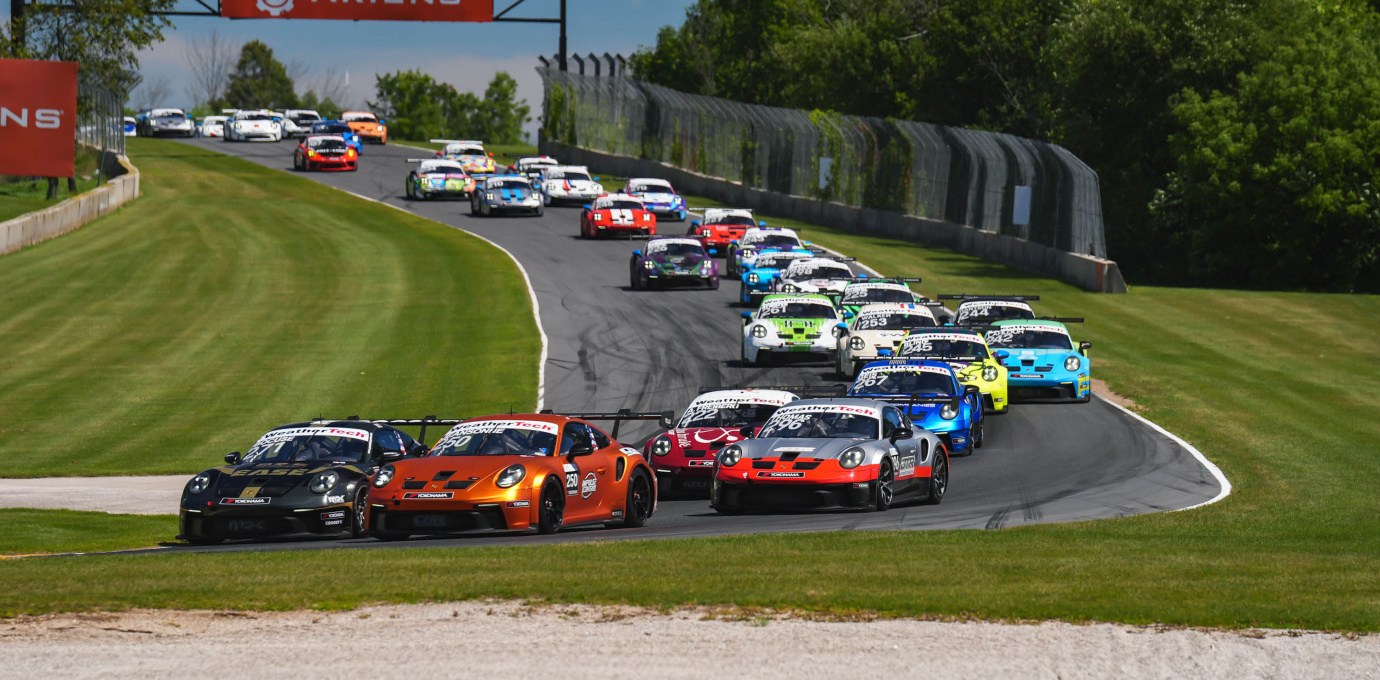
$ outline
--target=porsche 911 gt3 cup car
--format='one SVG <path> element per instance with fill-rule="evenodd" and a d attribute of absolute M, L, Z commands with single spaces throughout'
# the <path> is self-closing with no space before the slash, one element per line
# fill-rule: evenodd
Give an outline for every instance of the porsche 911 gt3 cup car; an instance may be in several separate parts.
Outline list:
<path fill-rule="evenodd" d="M 196 133 L 195 121 L 182 110 L 174 108 L 160 108 L 150 110 L 146 116 L 141 120 L 137 132 L 139 136 L 150 137 L 170 136 L 193 137 Z"/>
<path fill-rule="evenodd" d="M 386 121 L 379 119 L 372 112 L 356 111 L 346 111 L 341 114 L 341 120 L 360 136 L 361 140 L 381 144 L 386 144 L 388 136 Z"/>
<path fill-rule="evenodd" d="M 203 119 L 198 131 L 198 136 L 205 138 L 214 138 L 223 137 L 225 132 L 224 127 L 228 119 L 226 116 L 208 116 Z"/>
<path fill-rule="evenodd" d="M 1028 302 L 1039 300 L 1039 296 L 997 296 L 954 294 L 937 295 L 938 300 L 957 300 L 961 301 L 953 313 L 952 324 L 963 326 L 980 326 L 1007 319 L 1032 319 L 1036 317 Z"/>
<path fill-rule="evenodd" d="M 994 355 L 1009 372 L 1008 378 L 1012 398 L 1062 397 L 1087 402 L 1091 396 L 1090 359 L 1087 352 L 1092 346 L 1090 342 L 1073 343 L 1064 323 L 1081 322 L 1081 319 L 1000 320 L 985 332 L 985 338 Z"/>
<path fill-rule="evenodd" d="M 528 177 L 536 182 L 539 178 L 543 176 L 545 171 L 562 165 L 556 159 L 548 156 L 523 156 L 517 158 L 509 168 L 510 174 L 520 174 Z"/>
<path fill-rule="evenodd" d="M 554 166 L 543 167 L 538 180 L 547 205 L 571 202 L 588 203 L 605 193 L 604 187 L 590 173 L 585 166 Z"/>
<path fill-rule="evenodd" d="M 256 539 L 301 536 L 359 536 L 363 529 L 362 512 L 370 475 L 382 465 L 425 453 L 427 449 L 401 430 L 380 422 L 343 420 L 302 422 L 277 427 L 264 435 L 242 456 L 237 452 L 225 456 L 226 465 L 207 470 L 189 479 L 180 501 L 180 539 L 197 544 L 214 544 L 229 539 Z"/>
<path fill-rule="evenodd" d="M 138 122 L 134 116 L 123 116 L 123 137 L 136 136 L 138 133 Z"/>
<path fill-rule="evenodd" d="M 663 236 L 651 238 L 644 248 L 633 251 L 630 267 L 630 284 L 636 290 L 681 284 L 704 285 L 707 289 L 716 290 L 719 284 L 717 264 L 708 254 L 699 240 L 686 237 Z"/>
<path fill-rule="evenodd" d="M 699 218 L 692 221 L 687 233 L 700 236 L 706 242 L 706 248 L 714 255 L 728 255 L 729 273 L 736 276 L 740 273 L 735 267 L 730 251 L 734 242 L 743 238 L 748 230 L 757 226 L 765 227 L 767 223 L 756 221 L 750 209 L 708 208 L 702 210 Z"/>
<path fill-rule="evenodd" d="M 981 331 L 964 327 L 947 326 L 939 328 L 926 328 L 910 331 L 902 341 L 898 353 L 902 358 L 946 361 L 953 368 L 960 381 L 966 385 L 976 385 L 980 389 L 985 407 L 1000 413 L 1006 413 L 1009 407 L 1008 371 L 992 354 Z"/>
<path fill-rule="evenodd" d="M 314 125 L 322 121 L 322 117 L 315 110 L 293 109 L 288 109 L 282 112 L 282 121 L 285 135 L 289 137 L 301 137 L 309 133 Z"/>
<path fill-rule="evenodd" d="M 966 386 L 960 383 L 950 366 L 945 362 L 900 359 L 870 363 L 860 370 L 849 392 L 849 396 L 889 401 L 901 408 L 914 424 L 938 436 L 953 455 L 970 455 L 983 444 L 983 407 L 979 389 L 975 386 Z"/>
<path fill-rule="evenodd" d="M 701 394 L 685 409 L 675 427 L 648 440 L 644 447 L 644 458 L 650 462 L 658 478 L 658 487 L 664 497 L 692 492 L 709 492 L 716 455 L 724 446 L 745 439 L 741 431 L 745 428 L 759 428 L 782 406 L 798 400 L 798 395 L 783 388 L 752 388 L 711 390 Z"/>
<path fill-rule="evenodd" d="M 775 282 L 782 272 L 795 260 L 815 257 L 815 253 L 805 248 L 782 250 L 772 248 L 758 251 L 751 266 L 743 268 L 740 277 L 740 289 L 739 302 L 744 305 L 752 305 L 764 294 L 770 292 Z"/>
<path fill-rule="evenodd" d="M 499 212 L 526 212 L 540 217 L 544 212 L 544 201 L 541 193 L 537 191 L 526 177 L 518 175 L 497 175 L 483 178 L 471 195 L 471 215 L 490 216 Z"/>
<path fill-rule="evenodd" d="M 466 173 L 458 162 L 440 159 L 411 159 L 407 162 L 420 164 L 418 168 L 409 172 L 405 185 L 406 195 L 410 199 L 456 198 L 470 198 L 476 185 L 475 180 Z"/>
<path fill-rule="evenodd" d="M 806 399 L 779 408 L 754 437 L 725 446 L 717 456 L 710 504 L 718 513 L 731 514 L 749 510 L 820 509 L 852 508 L 882 512 L 901 500 L 924 500 L 929 504 L 939 504 L 946 492 L 949 479 L 948 450 L 935 434 L 914 427 L 897 406 L 868 399 Z"/>
<path fill-rule="evenodd" d="M 771 363 L 779 358 L 788 357 L 810 360 L 824 359 L 831 363 L 835 362 L 836 340 L 833 330 L 842 318 L 829 297 L 817 295 L 774 294 L 765 296 L 756 312 L 742 312 L 743 324 L 742 363 L 747 366 Z"/>
<path fill-rule="evenodd" d="M 878 278 L 861 275 L 846 283 L 839 302 L 842 309 L 856 315 L 863 305 L 881 303 L 911 303 L 924 302 L 925 298 L 912 292 L 908 284 L 921 282 L 920 278 Z"/>
<path fill-rule="evenodd" d="M 302 139 L 294 153 L 294 169 L 301 171 L 317 170 L 322 171 L 353 171 L 358 169 L 358 157 L 354 149 L 350 148 L 345 139 L 337 135 L 310 135 Z"/>
<path fill-rule="evenodd" d="M 588 239 L 600 238 L 611 235 L 634 236 L 655 236 L 657 224 L 656 216 L 645 208 L 635 197 L 621 194 L 609 194 L 599 197 L 591 204 L 585 206 L 581 213 L 580 228 L 580 237 Z"/>
<path fill-rule="evenodd" d="M 225 133 L 223 140 L 228 142 L 241 141 L 266 141 L 277 142 L 282 140 L 282 129 L 280 123 L 276 121 L 273 113 L 266 110 L 234 110 L 224 127 Z"/>
<path fill-rule="evenodd" d="M 760 251 L 768 248 L 785 249 L 807 248 L 811 244 L 802 241 L 794 230 L 783 228 L 767 228 L 763 222 L 757 227 L 748 228 L 737 241 L 728 244 L 727 263 L 730 275 L 737 276 L 745 269 L 751 266 Z"/>
<path fill-rule="evenodd" d="M 853 258 L 830 258 L 814 257 L 806 259 L 799 259 L 792 261 L 773 283 L 773 291 L 784 293 L 804 293 L 825 295 L 836 301 L 842 296 L 844 290 L 855 275 L 845 262 Z"/>
<path fill-rule="evenodd" d="M 482 143 L 478 141 L 431 139 L 430 142 L 446 145 L 435 153 L 437 157 L 459 162 L 468 174 L 475 175 L 494 175 L 497 171 L 497 165 L 491 154 L 486 152 Z"/>
<path fill-rule="evenodd" d="M 930 307 L 915 303 L 874 303 L 860 307 L 847 323 L 837 325 L 838 350 L 836 364 L 836 372 L 841 379 L 852 380 L 861 366 L 877 359 L 896 356 L 907 333 L 913 329 L 937 326 L 937 321 Z"/>
<path fill-rule="evenodd" d="M 357 155 L 362 155 L 362 143 L 358 135 L 350 127 L 339 121 L 330 120 L 332 121 L 323 121 L 312 125 L 309 134 L 315 135 L 320 134 L 338 135 L 345 139 L 352 149 L 354 149 Z"/>
<path fill-rule="evenodd" d="M 688 213 L 685 200 L 679 195 L 668 181 L 648 178 L 634 178 L 629 180 L 620 193 L 632 195 L 641 200 L 646 208 L 662 219 L 677 221 L 684 221 Z M 703 234 L 693 234 L 699 236 Z"/>

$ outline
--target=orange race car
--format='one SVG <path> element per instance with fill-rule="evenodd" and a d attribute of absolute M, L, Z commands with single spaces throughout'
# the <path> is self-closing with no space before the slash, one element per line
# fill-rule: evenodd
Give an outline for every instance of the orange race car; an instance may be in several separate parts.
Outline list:
<path fill-rule="evenodd" d="M 387 144 L 387 129 L 385 121 L 378 119 L 374 114 L 369 112 L 348 111 L 342 113 L 341 120 L 363 141 Z"/>
<path fill-rule="evenodd" d="M 364 533 L 389 541 L 417 534 L 433 535 L 486 530 L 535 531 L 546 535 L 567 526 L 603 523 L 640 528 L 656 509 L 656 480 L 641 453 L 614 440 L 622 420 L 658 420 L 667 428 L 673 414 L 638 414 L 624 411 L 611 414 L 527 414 L 486 416 L 458 422 L 423 458 L 404 459 L 382 467 L 373 478 L 364 508 Z M 613 437 L 587 422 L 592 420 L 614 420 Z"/>

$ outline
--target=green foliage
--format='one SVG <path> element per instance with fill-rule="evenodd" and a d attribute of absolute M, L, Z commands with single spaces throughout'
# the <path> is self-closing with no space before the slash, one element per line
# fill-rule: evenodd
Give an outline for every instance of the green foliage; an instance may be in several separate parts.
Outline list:
<path fill-rule="evenodd" d="M 312 90 L 309 90 L 300 97 L 300 107 L 306 109 L 315 110 L 325 119 L 339 119 L 344 107 L 328 98 L 322 99 Z"/>
<path fill-rule="evenodd" d="M 13 41 L 8 20 L 0 23 L 0 58 L 79 61 L 81 82 L 128 93 L 137 83 L 138 51 L 162 40 L 162 29 L 171 25 L 167 19 L 152 13 L 171 9 L 175 0 L 70 0 L 60 3 L 27 3 L 23 23 L 26 44 L 20 46 Z"/>
<path fill-rule="evenodd" d="M 482 99 L 470 92 L 460 93 L 453 87 L 417 70 L 377 75 L 376 80 L 377 101 L 367 103 L 371 109 L 388 121 L 391 135 L 399 139 L 425 139 L 441 137 L 474 138 L 497 144 L 510 144 L 521 141 L 521 126 L 529 120 L 530 109 L 525 100 L 515 101 L 517 83 L 507 72 L 498 72 L 490 83 Z"/>
<path fill-rule="evenodd" d="M 256 40 L 247 43 L 242 47 L 240 59 L 230 77 L 225 96 L 226 104 L 233 108 L 249 109 L 264 108 L 273 109 L 296 108 L 298 101 L 293 82 L 287 73 L 285 66 L 274 57 L 272 49 L 260 41 Z"/>

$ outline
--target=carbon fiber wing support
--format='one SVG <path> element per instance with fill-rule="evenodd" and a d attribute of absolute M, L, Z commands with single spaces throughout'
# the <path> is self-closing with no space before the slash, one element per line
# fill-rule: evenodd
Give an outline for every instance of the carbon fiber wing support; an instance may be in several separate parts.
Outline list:
<path fill-rule="evenodd" d="M 613 421 L 614 425 L 610 434 L 616 441 L 621 423 L 628 421 L 656 421 L 664 429 L 669 429 L 674 423 L 674 411 L 669 411 L 642 413 L 633 412 L 629 409 L 621 409 L 615 412 L 597 412 L 587 413 L 565 412 L 556 412 L 547 408 L 539 413 L 547 415 L 557 415 L 581 420 L 594 421 Z"/>
<path fill-rule="evenodd" d="M 1038 317 L 1039 320 L 1053 321 L 1061 323 L 1084 323 L 1084 317 Z"/>
<path fill-rule="evenodd" d="M 935 297 L 940 300 L 994 300 L 1015 301 L 1019 302 L 1026 301 L 1040 301 L 1039 295 L 985 295 L 963 294 L 940 294 Z"/>
<path fill-rule="evenodd" d="M 369 421 L 379 424 L 384 424 L 396 427 L 420 427 L 418 441 L 424 445 L 426 444 L 426 429 L 431 426 L 452 427 L 464 421 L 466 419 L 440 419 L 433 415 L 430 415 L 420 419 L 407 419 L 377 420 Z"/>
<path fill-rule="evenodd" d="M 847 386 L 842 385 L 740 385 L 738 386 L 700 386 L 698 394 L 703 394 L 716 391 L 735 390 L 770 390 L 790 392 L 802 397 L 839 397 L 846 393 Z"/>

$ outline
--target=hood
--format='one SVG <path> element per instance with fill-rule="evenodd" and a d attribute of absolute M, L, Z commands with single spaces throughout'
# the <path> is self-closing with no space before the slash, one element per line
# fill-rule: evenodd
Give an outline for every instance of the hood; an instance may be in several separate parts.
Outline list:
<path fill-rule="evenodd" d="M 696 427 L 692 428 L 675 428 L 664 434 L 673 440 L 679 448 L 693 450 L 717 450 L 730 443 L 738 442 L 743 439 L 739 433 L 739 428 L 705 427 Z"/>
<path fill-rule="evenodd" d="M 833 324 L 838 322 L 826 319 L 767 319 L 762 321 L 771 324 L 779 336 L 818 336 L 823 330 L 826 323 Z"/>
<path fill-rule="evenodd" d="M 638 195 L 646 202 L 659 203 L 670 203 L 675 201 L 677 195 L 670 193 L 663 193 L 659 192 L 653 193 L 649 192 Z"/>
<path fill-rule="evenodd" d="M 780 458 L 784 455 L 795 454 L 797 459 L 816 460 L 836 459 L 846 448 L 873 441 L 869 439 L 837 438 L 770 438 L 766 439 L 751 439 L 739 444 L 742 451 L 742 459 Z"/>
<path fill-rule="evenodd" d="M 261 498 L 282 496 L 296 488 L 309 482 L 317 473 L 333 469 L 346 468 L 360 472 L 358 467 L 352 464 L 336 465 L 316 461 L 293 463 L 264 463 L 246 464 L 217 468 L 222 471 L 214 486 L 216 497 L 239 497 L 246 488 L 259 487 L 255 497 Z"/>
<path fill-rule="evenodd" d="M 648 256 L 659 264 L 673 264 L 684 268 L 688 268 L 696 266 L 707 259 L 705 256 L 697 254 L 687 255 L 669 255 L 665 253 L 656 253 Z"/>
<path fill-rule="evenodd" d="M 501 456 L 433 456 L 405 459 L 392 463 L 395 470 L 394 478 L 387 488 L 401 492 L 411 491 L 436 492 L 454 491 L 466 489 L 478 482 L 495 477 L 506 468 L 514 464 L 535 461 L 536 456 L 505 455 Z M 529 480 L 533 473 L 529 467 Z"/>
<path fill-rule="evenodd" d="M 496 194 L 498 199 L 505 202 L 518 202 L 525 201 L 532 192 L 530 188 L 503 188 L 499 189 L 490 189 L 485 191 Z"/>

